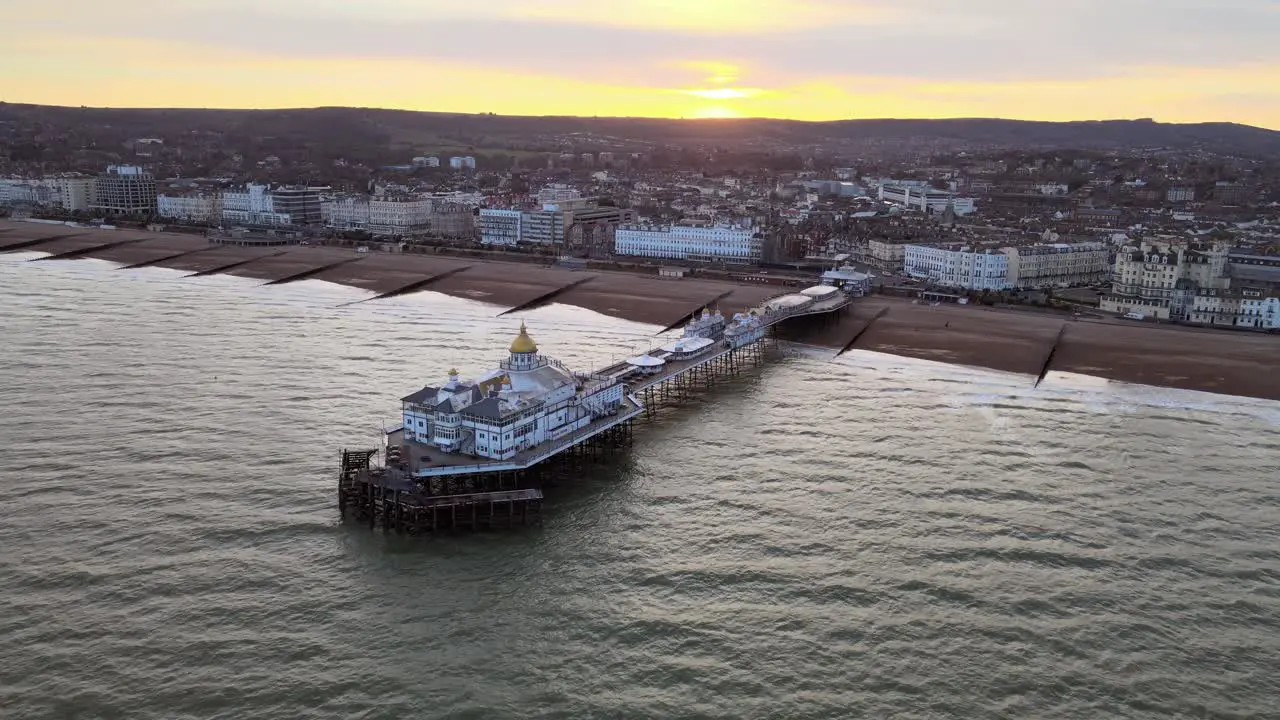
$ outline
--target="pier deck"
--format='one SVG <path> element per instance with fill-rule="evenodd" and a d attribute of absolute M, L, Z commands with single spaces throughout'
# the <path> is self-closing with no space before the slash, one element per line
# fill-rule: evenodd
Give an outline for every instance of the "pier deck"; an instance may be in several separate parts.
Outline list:
<path fill-rule="evenodd" d="M 540 523 L 543 492 L 536 488 L 520 488 L 474 492 L 433 493 L 429 484 L 424 486 L 398 468 L 373 466 L 370 462 L 374 451 L 343 452 L 338 492 L 339 504 L 343 516 L 367 522 L 371 527 L 381 524 L 384 529 L 417 534 L 446 530 L 498 528 Z"/>
<path fill-rule="evenodd" d="M 477 456 L 445 452 L 435 447 L 408 440 L 402 440 L 403 459 L 411 476 L 418 478 L 438 476 L 515 471 L 527 469 L 569 448 L 582 443 L 613 428 L 624 425 L 645 411 L 645 405 L 632 395 L 624 395 L 622 406 L 617 414 L 598 419 L 589 424 L 562 437 L 525 450 L 506 460 L 492 460 Z"/>
<path fill-rule="evenodd" d="M 750 351 L 743 348 L 720 348 L 681 361 L 668 361 L 661 372 L 628 383 L 621 409 L 617 415 L 599 419 L 562 437 L 526 450 L 507 460 L 492 460 L 477 456 L 446 452 L 435 447 L 409 440 L 402 440 L 403 458 L 410 476 L 420 478 L 525 470 L 618 425 L 624 424 L 650 409 L 636 397 L 637 393 L 660 385 L 688 373 L 719 365 L 726 359 Z M 842 294 L 836 297 L 818 302 L 804 310 L 778 316 L 764 323 L 765 328 L 796 317 L 831 313 L 841 310 L 851 302 L 851 298 Z M 605 370 L 601 374 L 618 376 L 628 371 L 630 367 L 623 363 Z M 649 353 L 652 357 L 665 358 L 667 354 L 660 349 Z"/>
<path fill-rule="evenodd" d="M 833 314 L 850 304 L 851 298 L 842 294 L 796 310 L 767 312 L 767 303 L 758 313 L 765 331 L 756 339 L 732 348 L 720 343 L 693 357 L 673 361 L 665 350 L 650 351 L 650 355 L 666 362 L 656 374 L 635 377 L 635 368 L 626 362 L 593 374 L 623 384 L 623 399 L 618 412 L 502 460 L 448 452 L 407 438 L 402 427 L 387 433 L 385 466 L 375 466 L 372 462 L 378 451 L 344 451 L 339 482 L 339 502 L 345 516 L 350 512 L 372 525 L 413 533 L 450 529 L 503 527 L 539 521 L 543 485 L 558 477 L 577 476 L 594 462 L 609 458 L 614 451 L 630 444 L 633 419 L 642 415 L 651 417 L 656 409 L 670 401 L 679 402 L 695 391 L 737 374 L 741 369 L 764 362 L 767 348 L 773 343 L 770 327 L 795 317 Z"/>
<path fill-rule="evenodd" d="M 707 352 L 684 360 L 674 361 L 668 359 L 669 353 L 660 349 L 651 350 L 645 353 L 652 357 L 665 360 L 665 364 L 662 371 L 628 383 L 629 392 L 637 392 L 648 387 L 660 384 L 692 368 L 705 365 L 730 354 L 732 349 L 720 347 L 713 352 Z M 768 328 L 793 318 L 825 314 L 838 312 L 851 304 L 852 298 L 843 294 L 837 297 L 818 302 L 802 311 L 792 313 L 770 319 L 762 325 Z M 626 374 L 631 370 L 631 366 L 624 360 L 599 371 L 599 374 L 614 377 Z"/>

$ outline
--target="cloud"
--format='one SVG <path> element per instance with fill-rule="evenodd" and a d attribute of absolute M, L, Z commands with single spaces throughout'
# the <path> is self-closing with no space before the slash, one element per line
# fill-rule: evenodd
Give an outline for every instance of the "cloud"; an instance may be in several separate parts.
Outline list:
<path fill-rule="evenodd" d="M 713 61 L 754 67 L 760 84 L 794 81 L 817 71 L 965 81 L 1102 77 L 1135 65 L 1219 66 L 1262 61 L 1280 62 L 1280 14 L 1269 0 L 1204 2 L 1189 0 L 1076 0 L 1055 5 L 1004 0 L 916 0 L 911 3 L 864 0 L 786 5 L 770 0 L 616 0 L 609 2 L 498 3 L 492 16 L 480 17 L 430 2 L 404 14 L 380 12 L 410 5 L 391 0 L 359 9 L 286 1 L 253 8 L 235 5 L 140 6 L 134 3 L 85 6 L 81 12 L 44 17 L 43 26 L 51 31 L 186 42 L 194 45 L 227 47 L 282 57 L 431 59 L 523 68 L 589 79 L 622 72 L 631 81 L 652 80 L 651 85 L 671 84 L 672 60 Z"/>
<path fill-rule="evenodd" d="M 482 5 L 431 0 L 282 0 L 266 5 L 249 0 L 121 1 L 107 5 L 78 0 L 26 5 L 8 10 L 10 36 L 0 51 L 0 63 L 25 68 L 4 83 L 68 94 L 78 78 L 134 77 L 185 66 L 191 86 L 208 86 L 216 97 L 237 97 L 233 77 L 251 89 L 238 95 L 255 100 L 274 97 L 256 78 L 277 76 L 308 91 L 277 90 L 292 97 L 330 97 L 314 104 L 340 104 L 350 98 L 384 99 L 369 104 L 510 112 L 541 105 L 578 113 L 595 105 L 599 114 L 724 114 L 820 117 L 971 114 L 1044 117 L 1155 116 L 1245 118 L 1277 124 L 1280 108 L 1275 78 L 1280 75 L 1280 3 L 1270 0 L 1061 0 L 1055 4 L 1009 0 L 820 0 L 615 0 L 605 3 L 576 0 L 490 0 Z M 352 80 L 354 69 L 378 75 L 376 80 Z M 461 75 L 476 85 L 468 90 L 450 80 Z M 133 96 L 159 89 L 131 88 Z"/>
<path fill-rule="evenodd" d="M 717 88 L 685 90 L 681 90 L 682 93 L 707 99 L 720 100 L 731 100 L 752 98 L 765 94 L 765 91 L 757 88 L 745 88 L 719 87 Z"/>
<path fill-rule="evenodd" d="M 840 2 L 835 0 L 800 2 L 785 0 L 625 0 L 609 2 L 572 1 L 519 3 L 509 17 L 582 25 L 703 33 L 756 34 L 791 29 L 822 27 L 834 23 L 875 24 L 899 14 L 895 7 L 862 0 Z"/>
<path fill-rule="evenodd" d="M 741 73 L 741 68 L 735 65 L 721 62 L 676 62 L 672 66 L 706 74 L 705 82 L 716 84 L 728 84 L 736 81 Z"/>

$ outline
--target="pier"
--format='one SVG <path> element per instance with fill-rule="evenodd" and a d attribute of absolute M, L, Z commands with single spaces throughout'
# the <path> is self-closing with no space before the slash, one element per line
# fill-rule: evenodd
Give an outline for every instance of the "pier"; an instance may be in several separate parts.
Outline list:
<path fill-rule="evenodd" d="M 540 523 L 544 487 L 615 457 L 631 445 L 635 423 L 654 420 L 662 408 L 678 406 L 693 395 L 766 362 L 777 348 L 774 330 L 784 323 L 830 322 L 853 301 L 854 294 L 823 285 L 799 293 L 777 296 L 730 320 L 708 310 L 690 320 L 683 337 L 650 352 L 589 373 L 574 373 L 556 361 L 541 355 L 523 326 L 511 349 L 511 357 L 477 381 L 462 381 L 455 370 L 440 387 L 427 387 L 403 399 L 404 425 L 386 432 L 382 449 L 342 450 L 338 489 L 339 506 L 344 516 L 389 531 L 422 534 L 445 530 L 484 530 Z"/>

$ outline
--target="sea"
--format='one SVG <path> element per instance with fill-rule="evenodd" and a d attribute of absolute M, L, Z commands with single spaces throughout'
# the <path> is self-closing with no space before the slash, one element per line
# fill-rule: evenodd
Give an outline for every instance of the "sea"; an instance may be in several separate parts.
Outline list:
<path fill-rule="evenodd" d="M 1275 718 L 1280 707 L 1280 403 L 1125 384 L 1054 372 L 1036 389 L 1033 378 L 877 354 L 787 345 L 780 358 L 636 428 L 634 447 L 611 463 L 548 489 L 542 526 L 490 533 L 410 538 L 342 521 L 335 498 L 339 450 L 373 445 L 399 415 L 399 398 L 458 369 L 466 376 L 494 366 L 523 320 L 543 352 L 582 370 L 603 366 L 654 344 L 657 328 L 553 304 L 515 317 L 482 302 L 426 293 L 369 303 L 366 291 L 313 281 L 266 287 L 261 281 L 81 260 L 30 262 L 38 253 L 0 254 L 0 717 L 7 719 L 502 718 Z"/>

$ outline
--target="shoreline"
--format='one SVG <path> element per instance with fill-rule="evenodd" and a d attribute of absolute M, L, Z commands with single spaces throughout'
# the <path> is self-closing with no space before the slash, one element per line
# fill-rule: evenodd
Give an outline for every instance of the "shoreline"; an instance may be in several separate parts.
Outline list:
<path fill-rule="evenodd" d="M 0 252 L 23 250 L 107 260 L 127 266 L 143 264 L 193 272 L 229 274 L 277 283 L 316 279 L 367 290 L 381 296 L 426 290 L 488 303 L 500 314 L 550 303 L 571 305 L 614 317 L 664 328 L 711 304 L 730 314 L 754 307 L 785 288 L 701 279 L 668 279 L 613 271 L 575 270 L 538 264 L 424 254 L 368 253 L 323 246 L 246 247 L 209 244 L 205 237 L 129 230 L 102 230 L 0 220 Z M 1275 400 L 1280 400 L 1280 382 L 1271 376 L 1280 353 L 1280 338 L 1258 333 L 1091 319 L 1072 320 L 1069 316 L 974 306 L 913 304 L 910 300 L 874 295 L 858 300 L 833 323 L 785 329 L 779 339 L 832 349 L 857 349 L 1027 375 L 1034 379 L 1047 369 L 1132 383 Z"/>
<path fill-rule="evenodd" d="M 0 252 L 19 249 L 108 260 L 127 266 L 141 264 L 202 273 L 216 272 L 279 283 L 303 279 L 316 279 L 367 290 L 378 295 L 393 295 L 405 290 L 428 290 L 488 303 L 506 312 L 534 303 L 553 302 L 574 305 L 619 318 L 665 327 L 714 302 L 724 313 L 746 311 L 785 289 L 703 279 L 669 279 L 617 271 L 577 270 L 527 262 L 466 258 L 441 254 L 357 253 L 351 249 L 324 246 L 282 246 L 268 247 L 213 245 L 201 236 L 128 230 L 101 230 L 0 220 Z M 42 243 L 27 245 L 41 238 L 55 238 Z"/>

